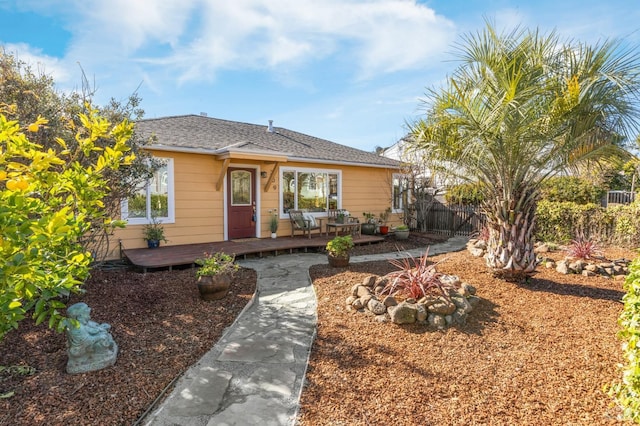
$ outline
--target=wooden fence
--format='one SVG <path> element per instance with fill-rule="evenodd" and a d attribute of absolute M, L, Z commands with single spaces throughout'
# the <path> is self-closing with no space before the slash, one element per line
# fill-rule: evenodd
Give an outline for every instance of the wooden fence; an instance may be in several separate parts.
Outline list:
<path fill-rule="evenodd" d="M 418 200 L 413 207 L 411 214 L 412 219 L 411 224 L 411 228 L 424 232 L 429 232 L 445 234 L 452 236 L 456 235 L 469 236 L 480 231 L 485 223 L 486 219 L 479 206 L 465 205 L 448 205 L 431 198 L 426 200 Z M 609 191 L 603 199 L 603 207 L 620 204 L 629 204 L 635 200 L 635 193 L 627 191 Z M 611 230 L 599 229 L 598 232 L 603 235 L 614 232 Z"/>
<path fill-rule="evenodd" d="M 446 234 L 451 236 L 456 235 L 470 236 L 477 232 L 484 226 L 485 218 L 481 212 L 479 207 L 467 205 L 447 205 L 437 201 L 431 200 L 428 205 L 422 206 L 417 208 L 418 212 L 424 212 L 419 217 L 416 224 L 416 228 L 423 232 L 429 232 Z"/>

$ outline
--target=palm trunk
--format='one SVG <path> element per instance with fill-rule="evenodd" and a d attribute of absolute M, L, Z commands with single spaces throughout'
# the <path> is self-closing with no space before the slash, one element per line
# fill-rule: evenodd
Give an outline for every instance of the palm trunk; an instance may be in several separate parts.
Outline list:
<path fill-rule="evenodd" d="M 533 231 L 535 219 L 536 202 L 523 204 L 521 211 L 516 211 L 503 208 L 502 203 L 497 203 L 497 206 L 488 206 L 487 213 L 487 225 L 489 229 L 489 240 L 487 244 L 487 252 L 485 259 L 488 267 L 493 271 L 494 275 L 502 277 L 508 280 L 522 280 L 533 273 L 536 267 L 536 255 L 534 251 Z"/>

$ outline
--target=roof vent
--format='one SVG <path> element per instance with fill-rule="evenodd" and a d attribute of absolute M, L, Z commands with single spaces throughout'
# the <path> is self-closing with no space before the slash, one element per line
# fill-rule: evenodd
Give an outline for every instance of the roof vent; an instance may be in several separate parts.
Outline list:
<path fill-rule="evenodd" d="M 268 125 L 267 132 L 273 133 L 274 131 L 273 124 L 273 120 L 268 120 Z"/>
<path fill-rule="evenodd" d="M 207 112 L 200 112 L 200 116 L 204 117 L 208 117 L 208 116 Z"/>

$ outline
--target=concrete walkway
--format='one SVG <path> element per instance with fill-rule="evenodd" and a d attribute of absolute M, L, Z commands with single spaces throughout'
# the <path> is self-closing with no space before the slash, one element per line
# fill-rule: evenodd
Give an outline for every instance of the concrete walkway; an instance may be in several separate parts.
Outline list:
<path fill-rule="evenodd" d="M 311 346 L 316 332 L 316 298 L 308 272 L 311 265 L 328 263 L 324 254 L 292 254 L 266 258 L 238 261 L 242 266 L 256 270 L 258 275 L 256 295 L 212 349 L 177 382 L 173 391 L 147 419 L 145 424 L 154 426 L 175 425 L 205 425 L 212 426 L 241 425 L 291 425 L 295 423 Z M 457 237 L 430 247 L 429 256 L 464 249 L 468 237 Z M 351 257 L 352 263 L 406 257 L 407 252 Z M 408 251 L 413 257 L 424 254 L 424 249 Z"/>

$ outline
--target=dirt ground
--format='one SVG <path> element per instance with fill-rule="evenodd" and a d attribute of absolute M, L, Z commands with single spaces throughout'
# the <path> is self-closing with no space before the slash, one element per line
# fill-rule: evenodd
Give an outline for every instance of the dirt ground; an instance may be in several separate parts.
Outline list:
<path fill-rule="evenodd" d="M 481 302 L 470 315 L 467 325 L 442 332 L 415 325 L 378 324 L 363 313 L 346 312 L 344 301 L 350 287 L 370 274 L 383 274 L 393 269 L 387 261 L 352 265 L 341 270 L 314 266 L 311 271 L 319 303 L 319 327 L 302 396 L 299 424 L 308 425 L 572 424 L 576 425 L 615 424 L 617 412 L 601 387 L 620 377 L 615 364 L 621 361 L 620 343 L 616 338 L 618 316 L 621 310 L 622 282 L 593 277 L 565 276 L 543 269 L 527 284 L 521 285 L 495 280 L 487 273 L 482 261 L 462 252 L 435 257 L 447 259 L 438 267 L 441 272 L 455 274 L 477 287 Z M 179 375 L 211 348 L 249 300 L 255 289 L 255 272 L 242 269 L 235 280 L 230 294 L 224 301 L 202 302 L 193 283 L 192 269 L 141 274 L 125 271 L 96 271 L 87 283 L 85 295 L 72 297 L 71 303 L 81 300 L 92 306 L 92 320 L 113 324 L 112 334 L 120 349 L 117 365 L 97 372 L 73 375 L 65 374 L 66 356 L 65 336 L 26 321 L 0 343 L 0 366 L 33 367 L 32 374 L 19 374 L 16 368 L 0 371 L 0 395 L 14 392 L 12 397 L 0 399 L 0 425 L 118 425 L 135 424 Z M 377 244 L 356 248 L 354 255 L 423 247 L 438 239 L 434 235 L 413 234 L 409 241 Z M 609 258 L 633 257 L 635 252 L 609 249 L 605 252 Z"/>

